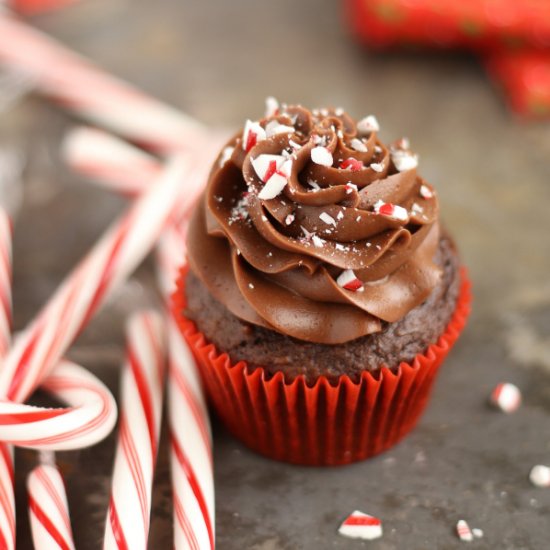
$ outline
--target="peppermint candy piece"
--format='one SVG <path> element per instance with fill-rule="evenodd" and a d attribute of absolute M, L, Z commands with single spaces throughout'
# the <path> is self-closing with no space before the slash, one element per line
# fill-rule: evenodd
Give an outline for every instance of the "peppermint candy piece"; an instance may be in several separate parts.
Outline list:
<path fill-rule="evenodd" d="M 378 173 L 381 173 L 384 169 L 384 163 L 382 162 L 380 163 L 372 163 L 370 164 L 370 168 L 374 171 Z"/>
<path fill-rule="evenodd" d="M 420 192 L 420 196 L 425 199 L 428 200 L 434 197 L 434 193 L 432 189 L 428 186 L 424 184 L 422 184 L 419 191 Z"/>
<path fill-rule="evenodd" d="M 499 383 L 493 390 L 490 396 L 490 401 L 492 405 L 504 412 L 511 413 L 517 410 L 521 404 L 521 393 L 518 387 L 510 383 Z"/>
<path fill-rule="evenodd" d="M 292 160 L 285 160 L 279 168 L 274 160 L 269 165 L 268 170 L 263 174 L 266 179 L 265 184 L 258 195 L 258 198 L 265 200 L 273 199 L 280 194 L 287 184 L 291 172 L 292 164 Z"/>
<path fill-rule="evenodd" d="M 266 139 L 266 133 L 264 129 L 258 122 L 254 122 L 247 120 L 243 131 L 242 140 L 242 145 L 243 149 L 247 152 L 254 147 L 257 143 Z"/>
<path fill-rule="evenodd" d="M 348 169 L 352 171 L 358 171 L 364 168 L 363 162 L 352 157 L 350 157 L 341 162 L 340 167 L 342 169 Z"/>
<path fill-rule="evenodd" d="M 374 540 L 382 537 L 383 532 L 381 520 L 377 518 L 356 510 L 342 523 L 338 530 L 339 534 L 346 537 L 355 539 Z"/>
<path fill-rule="evenodd" d="M 550 468 L 544 465 L 536 465 L 530 470 L 529 478 L 532 484 L 538 487 L 550 487 Z"/>
<path fill-rule="evenodd" d="M 326 147 L 320 146 L 315 146 L 311 151 L 311 160 L 315 163 L 327 167 L 331 167 L 333 163 L 333 157 L 330 151 Z"/>
<path fill-rule="evenodd" d="M 456 527 L 457 534 L 461 541 L 467 542 L 471 542 L 474 540 L 474 536 L 468 524 L 465 520 L 458 520 Z"/>
<path fill-rule="evenodd" d="M 219 164 L 220 167 L 222 167 L 231 159 L 234 149 L 233 147 L 229 146 L 228 146 L 224 148 L 220 157 Z"/>
<path fill-rule="evenodd" d="M 336 220 L 326 212 L 322 212 L 319 216 L 319 217 L 322 221 L 328 225 L 331 225 L 336 226 Z"/>
<path fill-rule="evenodd" d="M 266 98 L 265 102 L 266 108 L 265 113 L 265 117 L 269 117 L 276 116 L 279 112 L 280 107 L 279 104 L 278 100 L 274 97 L 270 96 Z"/>
<path fill-rule="evenodd" d="M 399 172 L 404 172 L 416 168 L 418 165 L 418 156 L 414 154 L 409 151 L 397 150 L 393 150 L 391 153 L 391 157 L 394 164 L 396 168 Z"/>
<path fill-rule="evenodd" d="M 343 271 L 338 277 L 336 281 L 339 286 L 347 290 L 354 291 L 364 291 L 363 282 L 357 278 L 353 270 L 349 269 Z"/>
<path fill-rule="evenodd" d="M 280 155 L 268 154 L 262 154 L 250 161 L 256 173 L 262 182 L 266 183 L 274 173 L 281 168 L 285 161 L 284 157 Z"/>
<path fill-rule="evenodd" d="M 350 143 L 351 148 L 359 152 L 366 152 L 368 151 L 367 147 L 361 140 L 357 138 L 353 138 Z"/>
<path fill-rule="evenodd" d="M 367 134 L 372 132 L 376 132 L 380 130 L 380 126 L 375 116 L 373 115 L 369 115 L 357 122 L 357 130 L 362 133 L 366 133 Z"/>
<path fill-rule="evenodd" d="M 400 206 L 390 203 L 386 203 L 381 200 L 379 200 L 374 206 L 375 213 L 386 216 L 393 219 L 404 222 L 408 221 L 409 217 L 408 213 L 406 209 Z"/>
<path fill-rule="evenodd" d="M 358 189 L 357 185 L 350 182 L 349 182 L 345 184 L 346 194 L 350 194 L 354 191 L 358 191 Z"/>
<path fill-rule="evenodd" d="M 265 131 L 268 138 L 278 134 L 286 134 L 295 132 L 295 127 L 286 125 L 280 123 L 276 120 L 271 120 L 266 126 Z"/>

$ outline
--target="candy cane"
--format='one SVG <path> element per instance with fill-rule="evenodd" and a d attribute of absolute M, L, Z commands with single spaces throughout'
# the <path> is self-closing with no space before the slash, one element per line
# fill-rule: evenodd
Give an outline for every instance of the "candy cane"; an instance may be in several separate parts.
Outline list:
<path fill-rule="evenodd" d="M 23 401 L 36 387 L 57 362 L 90 318 L 104 301 L 109 292 L 122 282 L 137 265 L 153 245 L 161 230 L 170 220 L 173 212 L 196 198 L 197 190 L 185 186 L 186 163 L 181 159 L 171 163 L 154 185 L 132 205 L 126 215 L 113 225 L 65 280 L 35 319 L 22 333 L 6 357 L 0 376 L 0 394 L 6 395 L 11 401 Z"/>
<path fill-rule="evenodd" d="M 35 550 L 74 550 L 74 543 L 68 510 L 68 504 L 63 480 L 57 468 L 52 465 L 44 464 L 35 468 L 28 477 L 27 484 L 29 507 L 29 516 L 34 546 Z"/>
<path fill-rule="evenodd" d="M 42 93 L 85 119 L 104 126 L 134 141 L 147 145 L 160 152 L 172 152 L 193 144 L 197 135 L 205 130 L 201 124 L 176 109 L 149 97 L 124 82 L 105 73 L 55 40 L 5 13 L 0 12 L 0 59 L 4 64 L 27 73 L 33 77 Z"/>
<path fill-rule="evenodd" d="M 4 358 L 10 344 L 11 334 L 12 299 L 11 295 L 12 255 L 12 224 L 6 212 L 0 206 L 0 359 Z M 13 447 L 1 442 L 0 447 L 0 548 L 11 550 L 15 549 L 15 513 L 14 480 Z"/>
<path fill-rule="evenodd" d="M 215 525 L 212 444 L 209 420 L 205 402 L 194 360 L 173 318 L 169 324 L 169 418 L 171 445 L 171 465 L 174 508 L 174 541 L 175 549 L 213 550 L 215 546 Z"/>
<path fill-rule="evenodd" d="M 166 359 L 165 328 L 162 317 L 153 311 L 133 315 L 127 326 L 127 357 L 122 373 L 121 388 L 121 417 L 110 501 L 103 549 L 117 549 L 146 550 L 150 521 L 152 483 L 159 441 Z"/>

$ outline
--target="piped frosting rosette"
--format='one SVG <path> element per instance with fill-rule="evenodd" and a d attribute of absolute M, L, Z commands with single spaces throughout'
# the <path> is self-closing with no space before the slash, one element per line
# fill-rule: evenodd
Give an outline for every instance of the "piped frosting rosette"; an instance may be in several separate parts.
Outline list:
<path fill-rule="evenodd" d="M 189 259 L 191 268 L 215 297 L 240 319 L 306 341 L 329 344 L 338 344 L 381 330 L 385 323 L 396 322 L 425 300 L 441 278 L 441 269 L 433 261 L 439 241 L 438 204 L 436 193 L 416 172 L 417 159 L 404 138 L 387 148 L 377 137 L 378 123 L 372 115 L 356 122 L 341 110 L 308 110 L 299 106 L 273 107 L 266 117 L 257 122 L 248 121 L 243 132 L 234 137 L 223 151 L 213 168 L 203 202 L 193 216 L 189 237 Z"/>

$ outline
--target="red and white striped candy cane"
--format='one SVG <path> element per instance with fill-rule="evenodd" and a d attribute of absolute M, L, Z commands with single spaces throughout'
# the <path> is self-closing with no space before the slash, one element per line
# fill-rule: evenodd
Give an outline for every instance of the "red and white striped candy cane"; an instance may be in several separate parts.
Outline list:
<path fill-rule="evenodd" d="M 28 476 L 27 483 L 29 506 L 29 516 L 34 546 L 35 550 L 74 550 L 75 547 L 72 532 L 68 510 L 68 504 L 63 480 L 57 468 L 52 465 L 44 464 L 35 468 Z"/>
<path fill-rule="evenodd" d="M 121 414 L 110 501 L 104 541 L 104 550 L 146 550 L 149 531 L 152 485 L 159 441 L 166 365 L 166 332 L 162 316 L 155 312 L 142 312 L 131 317 L 127 326 L 127 358 L 122 371 L 121 388 Z"/>
<path fill-rule="evenodd" d="M 12 298 L 11 292 L 12 256 L 12 226 L 11 221 L 4 209 L 0 207 L 0 361 L 4 358 L 10 345 L 11 335 Z M 15 549 L 15 513 L 14 480 L 13 448 L 1 441 L 0 446 L 0 548 L 11 550 Z"/>
<path fill-rule="evenodd" d="M 187 187 L 185 180 L 187 163 L 180 159 L 171 163 L 154 185 L 132 205 L 127 213 L 111 227 L 65 280 L 31 324 L 23 331 L 6 357 L 0 376 L 0 394 L 14 401 L 22 401 L 33 391 L 56 364 L 83 327 L 103 302 L 108 294 L 128 276 L 151 248 L 161 231 L 171 219 L 174 212 L 184 205 L 194 202 L 199 190 Z"/>
<path fill-rule="evenodd" d="M 169 418 L 171 445 L 171 464 L 174 507 L 174 543 L 175 549 L 211 550 L 215 549 L 215 522 L 212 441 L 208 413 L 200 381 L 194 360 L 173 318 L 169 324 Z"/>
<path fill-rule="evenodd" d="M 26 72 L 35 78 L 37 86 L 43 94 L 85 119 L 106 127 L 134 141 L 163 153 L 177 151 L 186 146 L 193 146 L 197 135 L 205 131 L 205 127 L 190 117 L 175 109 L 147 96 L 128 84 L 98 69 L 91 63 L 48 36 L 5 13 L 0 12 L 0 61 L 7 65 Z"/>

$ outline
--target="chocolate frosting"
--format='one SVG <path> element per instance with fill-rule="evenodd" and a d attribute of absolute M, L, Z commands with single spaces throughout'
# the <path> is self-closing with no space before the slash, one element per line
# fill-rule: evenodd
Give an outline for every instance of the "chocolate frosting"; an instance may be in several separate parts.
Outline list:
<path fill-rule="evenodd" d="M 205 192 L 191 222 L 188 240 L 189 266 L 215 297 L 240 319 L 306 341 L 329 344 L 342 343 L 381 330 L 383 324 L 396 322 L 425 300 L 441 278 L 441 270 L 433 261 L 439 240 L 438 203 L 435 192 L 416 172 L 416 157 L 409 151 L 407 140 L 401 140 L 389 147 L 379 142 L 371 116 L 357 123 L 341 110 L 309 111 L 299 106 L 284 106 L 256 123 L 247 123 L 245 130 L 232 138 L 215 163 Z"/>

